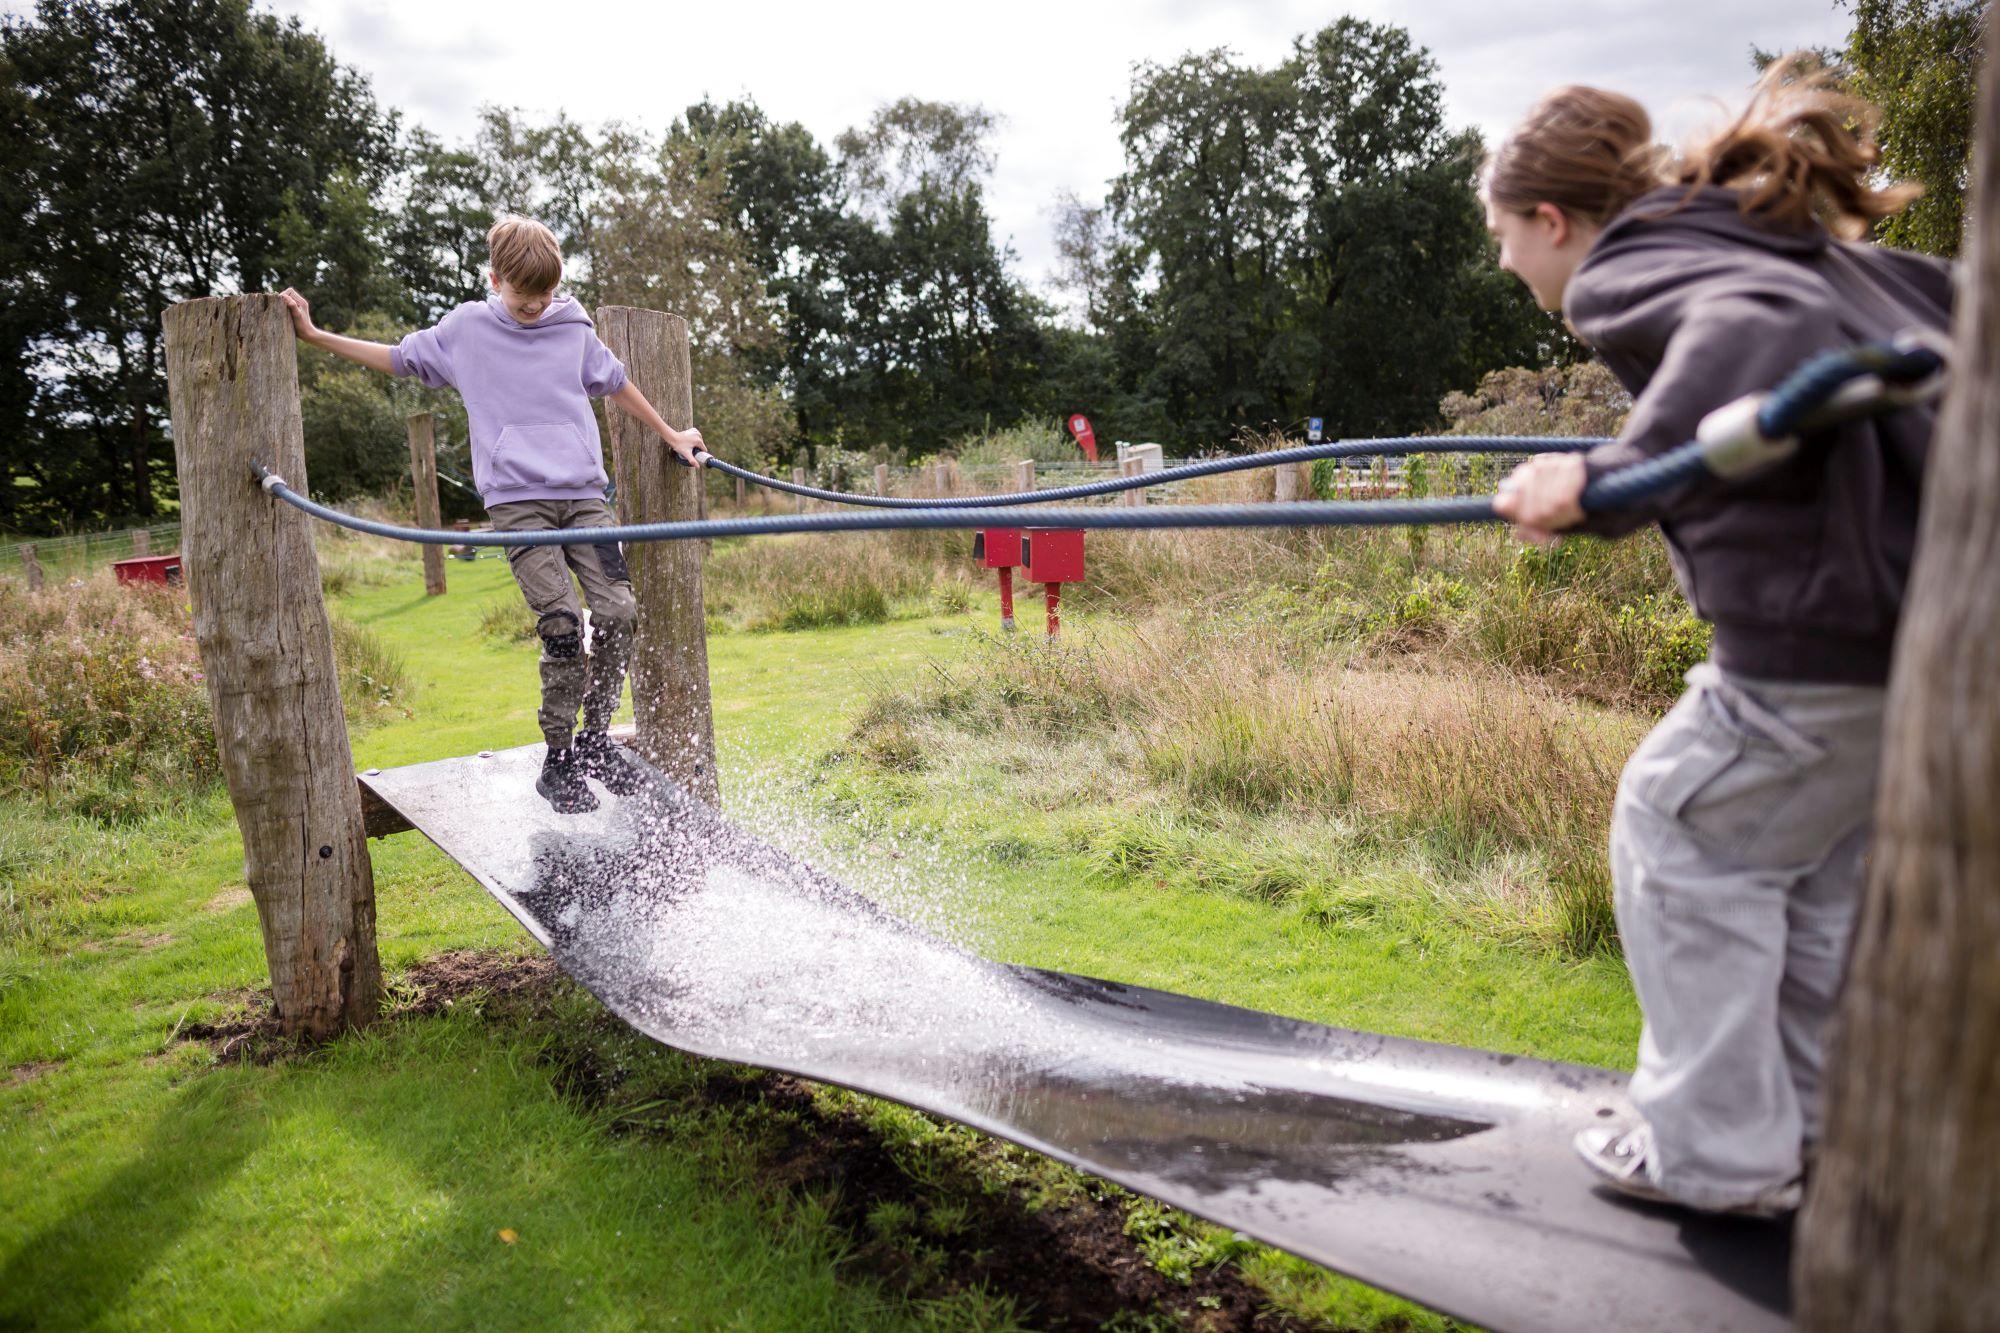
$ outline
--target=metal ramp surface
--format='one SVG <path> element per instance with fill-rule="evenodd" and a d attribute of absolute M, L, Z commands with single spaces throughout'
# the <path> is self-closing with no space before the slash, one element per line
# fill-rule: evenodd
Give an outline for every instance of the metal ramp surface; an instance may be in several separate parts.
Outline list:
<path fill-rule="evenodd" d="M 649 789 L 583 816 L 557 816 L 532 790 L 544 750 L 537 746 L 368 773 L 362 783 L 481 882 L 578 981 L 635 1030 L 687 1052 L 799 1074 L 907 1103 L 1016 1142 L 1356 1278 L 1494 1330 L 1771 1330 L 1787 1328 L 1788 1227 L 1635 1205 L 1600 1190 L 1568 1146 L 1576 1128 L 1625 1112 L 1622 1074 L 1344 1030 L 1132 986 L 985 960 L 918 927 L 726 821 L 651 769 Z"/>

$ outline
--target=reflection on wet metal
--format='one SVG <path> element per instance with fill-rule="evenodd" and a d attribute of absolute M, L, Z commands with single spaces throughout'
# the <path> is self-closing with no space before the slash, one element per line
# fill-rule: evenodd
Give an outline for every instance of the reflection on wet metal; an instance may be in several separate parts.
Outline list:
<path fill-rule="evenodd" d="M 557 816 L 532 792 L 541 746 L 365 774 L 362 780 L 490 890 L 578 981 L 635 1029 L 681 1050 L 800 1074 L 906 1102 L 1020 1143 L 1340 1271 L 1493 1329 L 1769 1330 L 1786 1328 L 1787 1229 L 1632 1205 L 1596 1191 L 1567 1144 L 1577 1127 L 1627 1112 L 1619 1074 L 1343 1030 L 1147 989 L 989 961 L 916 927 L 822 873 L 735 827 L 655 773 L 649 789 L 583 816 Z"/>

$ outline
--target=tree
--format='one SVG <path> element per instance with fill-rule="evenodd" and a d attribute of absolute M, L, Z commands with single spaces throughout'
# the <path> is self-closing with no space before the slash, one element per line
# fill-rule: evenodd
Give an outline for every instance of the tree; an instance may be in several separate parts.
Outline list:
<path fill-rule="evenodd" d="M 1212 446 L 1240 432 L 1322 415 L 1340 433 L 1396 432 L 1433 426 L 1437 399 L 1499 365 L 1561 360 L 1571 344 L 1494 263 L 1473 180 L 1483 151 L 1476 134 L 1448 131 L 1434 61 L 1400 30 L 1346 18 L 1296 41 L 1291 58 L 1269 71 L 1242 66 L 1226 51 L 1187 56 L 1172 66 L 1140 66 L 1123 113 L 1126 166 L 1110 193 L 1116 257 L 1099 272 L 1100 307 L 1130 381 L 1171 413 L 1179 443 Z"/>
<path fill-rule="evenodd" d="M 2000 784 L 2000 588 L 1990 575 L 2000 546 L 2000 385 L 2000 231 L 1989 225 L 1970 229 L 1948 395 L 1938 423 L 1912 575 L 1890 688 L 1875 845 L 1830 1067 L 1827 1128 L 1802 1224 L 1795 1286 L 1802 1329 L 1967 1330 L 1989 1327 L 2000 1290 L 2000 1121 L 1994 1104 L 2000 1059 L 2000 994 L 1992 961 L 2000 946 L 2000 827 L 1991 812 Z M 2000 208 L 2000 34 L 1988 33 L 1973 173 L 1974 216 L 1993 217 Z"/>
<path fill-rule="evenodd" d="M 721 163 L 703 158 L 694 141 L 681 134 L 659 142 L 614 126 L 598 146 L 602 214 L 593 224 L 599 302 L 645 306 L 682 315 L 689 321 L 695 413 L 713 452 L 738 463 L 756 467 L 790 441 L 790 412 L 779 391 L 754 379 L 753 363 L 780 344 L 776 310 L 753 258 L 752 242 L 733 225 Z"/>
<path fill-rule="evenodd" d="M 1976 83 L 1976 56 L 1984 5 L 1978 0 L 1851 0 L 1856 22 L 1844 55 L 1851 89 L 1882 109 L 1878 133 L 1883 171 L 1891 178 L 1921 182 L 1926 192 L 1914 205 L 1879 225 L 1876 235 L 1883 243 L 1949 257 L 1956 254 L 1962 238 Z"/>
<path fill-rule="evenodd" d="M 288 215 L 307 228 L 324 224 L 329 181 L 341 173 L 373 189 L 393 163 L 393 118 L 378 111 L 364 79 L 334 62 L 319 38 L 294 21 L 253 13 L 248 0 L 42 0 L 31 19 L 9 19 L 0 30 L 0 58 L 9 76 L 4 150 L 25 219 L 14 281 L 43 293 L 9 321 L 16 390 L 0 400 L 18 413 L 0 423 L 11 476 L 0 523 L 28 530 L 152 514 L 172 487 L 171 462 L 162 449 L 166 416 L 160 314 L 173 302 L 210 293 L 262 289 L 277 275 Z M 30 392 L 19 393 L 21 368 Z"/>
<path fill-rule="evenodd" d="M 1287 314 L 1291 303 L 1286 274 L 1299 222 L 1296 140 L 1297 89 L 1285 70 L 1261 71 L 1240 66 L 1226 50 L 1187 55 L 1170 66 L 1142 65 L 1135 73 L 1131 97 L 1122 111 L 1126 169 L 1113 185 L 1109 201 L 1120 230 L 1128 237 L 1128 261 L 1148 290 L 1138 313 L 1149 327 L 1154 362 L 1150 378 L 1187 441 L 1216 441 L 1283 416 L 1288 387 L 1303 379 L 1309 358 Z"/>

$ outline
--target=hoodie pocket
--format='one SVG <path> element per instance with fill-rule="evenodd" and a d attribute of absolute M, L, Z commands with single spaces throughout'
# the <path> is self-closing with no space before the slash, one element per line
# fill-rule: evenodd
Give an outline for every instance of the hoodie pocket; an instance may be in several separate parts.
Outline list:
<path fill-rule="evenodd" d="M 568 422 L 529 423 L 505 427 L 495 444 L 490 469 L 490 488 L 500 490 L 535 487 L 575 488 L 601 484 L 602 474 L 598 451 L 586 442 L 575 425 Z"/>

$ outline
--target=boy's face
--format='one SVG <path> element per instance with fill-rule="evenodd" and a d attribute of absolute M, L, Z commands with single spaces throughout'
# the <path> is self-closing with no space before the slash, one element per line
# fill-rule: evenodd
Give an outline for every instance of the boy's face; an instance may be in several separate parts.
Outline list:
<path fill-rule="evenodd" d="M 555 289 L 536 293 L 522 292 L 511 284 L 490 273 L 489 278 L 492 288 L 500 297 L 508 315 L 518 323 L 526 325 L 535 324 L 555 298 Z"/>

